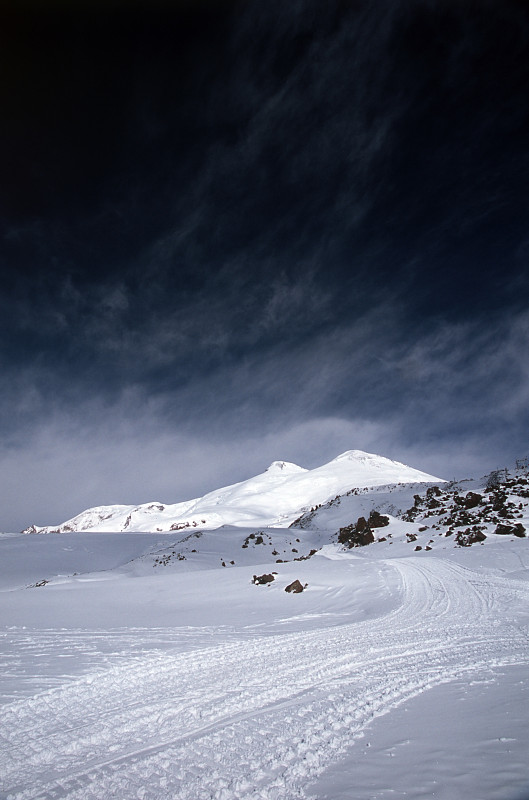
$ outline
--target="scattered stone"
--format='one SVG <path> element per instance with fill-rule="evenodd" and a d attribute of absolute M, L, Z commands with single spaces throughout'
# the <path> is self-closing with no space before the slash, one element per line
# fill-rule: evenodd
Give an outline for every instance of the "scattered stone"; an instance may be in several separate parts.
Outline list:
<path fill-rule="evenodd" d="M 319 551 L 316 549 L 311 549 L 311 550 L 307 555 L 303 556 L 299 556 L 294 558 L 294 561 L 300 561 L 307 560 L 317 553 Z"/>
<path fill-rule="evenodd" d="M 499 523 L 493 533 L 500 535 L 513 535 L 522 538 L 526 536 L 526 529 L 520 522 L 515 525 L 508 525 L 503 523 Z"/>
<path fill-rule="evenodd" d="M 471 491 L 466 494 L 464 500 L 464 506 L 468 509 L 474 508 L 482 502 L 483 498 L 480 494 Z"/>
<path fill-rule="evenodd" d="M 426 506 L 426 507 L 430 509 L 439 508 L 441 505 L 440 501 L 432 497 L 427 501 Z"/>
<path fill-rule="evenodd" d="M 474 526 L 473 528 L 468 528 L 462 532 L 458 532 L 455 538 L 458 545 L 464 547 L 470 546 L 475 543 L 482 542 L 487 538 L 482 529 L 478 526 Z"/>
<path fill-rule="evenodd" d="M 256 585 L 265 585 L 270 583 L 275 580 L 273 574 L 264 574 L 260 576 L 254 575 L 253 578 L 252 583 Z"/>
<path fill-rule="evenodd" d="M 246 549 L 249 545 L 251 541 L 254 545 L 260 545 L 265 544 L 264 539 L 265 535 L 263 531 L 257 531 L 256 533 L 252 533 L 247 536 L 242 544 L 242 548 Z M 271 538 L 266 534 L 269 539 Z"/>
<path fill-rule="evenodd" d="M 432 486 L 427 489 L 426 493 L 426 497 L 429 498 L 436 496 L 438 497 L 442 495 L 442 493 L 439 487 L 437 486 Z"/>
<path fill-rule="evenodd" d="M 499 512 L 503 510 L 507 495 L 504 491 L 498 490 L 491 496 L 492 504 L 492 510 Z"/>
<path fill-rule="evenodd" d="M 289 593 L 301 593 L 306 587 L 307 589 L 308 584 L 302 585 L 300 581 L 296 579 L 295 581 L 294 581 L 286 587 L 285 586 L 285 591 Z"/>

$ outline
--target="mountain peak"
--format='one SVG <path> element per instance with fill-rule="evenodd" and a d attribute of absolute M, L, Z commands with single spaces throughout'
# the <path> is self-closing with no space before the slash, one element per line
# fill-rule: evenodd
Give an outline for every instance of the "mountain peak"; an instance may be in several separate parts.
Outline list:
<path fill-rule="evenodd" d="M 362 464 L 381 468 L 390 465 L 396 465 L 405 467 L 408 469 L 407 465 L 380 455 L 375 454 L 356 449 L 346 451 L 335 458 L 330 463 L 349 461 L 356 462 Z"/>
<path fill-rule="evenodd" d="M 150 503 L 137 506 L 113 506 L 91 508 L 56 528 L 36 528 L 40 532 L 64 532 L 80 530 L 123 531 L 177 531 L 198 528 L 214 529 L 226 524 L 245 527 L 252 526 L 286 527 L 310 507 L 327 502 L 338 495 L 345 494 L 354 489 L 405 483 L 438 482 L 437 478 L 387 458 L 359 450 L 351 450 L 343 453 L 329 463 L 309 470 L 287 461 L 273 461 L 264 474 L 210 492 L 202 497 L 173 504 Z"/>
<path fill-rule="evenodd" d="M 308 471 L 303 468 L 293 463 L 284 461 L 273 461 L 266 470 L 267 473 L 277 473 L 281 472 L 284 473 L 303 472 Z"/>
<path fill-rule="evenodd" d="M 349 450 L 342 453 L 333 459 L 331 463 L 346 460 L 362 460 L 383 459 L 383 457 L 360 450 L 356 449 L 352 449 L 354 450 Z"/>

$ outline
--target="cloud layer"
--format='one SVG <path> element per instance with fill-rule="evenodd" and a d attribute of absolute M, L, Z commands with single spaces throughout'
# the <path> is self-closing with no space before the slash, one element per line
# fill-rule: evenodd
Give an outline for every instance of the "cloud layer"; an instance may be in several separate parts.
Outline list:
<path fill-rule="evenodd" d="M 13 156 L 1 183 L 0 261 L 5 279 L 0 301 L 0 491 L 4 529 L 57 521 L 95 503 L 183 499 L 263 470 L 271 460 L 285 458 L 312 467 L 352 447 L 375 451 L 445 477 L 490 469 L 526 454 L 528 422 L 528 231 L 529 113 L 527 107 L 529 14 L 516 2 L 484 2 L 479 9 L 441 2 L 302 2 L 187 4 L 136 10 L 125 18 L 119 9 L 75 14 L 8 16 L 3 56 L 9 80 L 1 97 L 7 121 L 0 145 Z"/>

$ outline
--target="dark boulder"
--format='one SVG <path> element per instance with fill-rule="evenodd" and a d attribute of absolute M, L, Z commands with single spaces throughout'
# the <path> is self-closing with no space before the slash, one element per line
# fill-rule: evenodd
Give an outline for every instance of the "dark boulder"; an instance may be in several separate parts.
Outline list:
<path fill-rule="evenodd" d="M 298 579 L 294 581 L 286 587 L 285 586 L 285 591 L 289 593 L 301 593 L 307 587 L 306 583 L 304 587 Z"/>
<path fill-rule="evenodd" d="M 464 504 L 467 509 L 475 508 L 477 506 L 482 502 L 483 498 L 480 494 L 472 492 L 468 492 L 464 499 Z"/>
<path fill-rule="evenodd" d="M 356 523 L 340 528 L 338 535 L 338 542 L 347 546 L 350 548 L 358 546 L 365 546 L 375 541 L 374 535 L 364 517 L 359 517 Z"/>
<path fill-rule="evenodd" d="M 377 528 L 384 527 L 389 525 L 389 517 L 381 514 L 375 510 L 371 510 L 369 517 L 368 526 L 371 528 Z"/>
<path fill-rule="evenodd" d="M 364 532 L 355 534 L 357 535 L 353 537 L 353 542 L 358 546 L 365 546 L 374 542 L 375 540 L 374 536 L 371 530 L 368 527 Z"/>
<path fill-rule="evenodd" d="M 273 574 L 264 574 L 259 576 L 255 575 L 254 574 L 252 582 L 257 585 L 263 585 L 268 584 L 275 580 Z"/>
<path fill-rule="evenodd" d="M 497 512 L 503 510 L 504 506 L 507 496 L 505 492 L 499 491 L 495 491 L 491 497 L 492 505 L 492 509 Z"/>
<path fill-rule="evenodd" d="M 471 546 L 472 544 L 484 541 L 487 537 L 479 527 L 475 526 L 474 528 L 468 528 L 462 532 L 458 532 L 455 538 L 457 544 L 463 547 Z"/>
<path fill-rule="evenodd" d="M 526 536 L 526 529 L 520 522 L 515 525 L 510 525 L 501 523 L 496 526 L 495 533 L 499 535 L 513 535 L 522 538 Z"/>

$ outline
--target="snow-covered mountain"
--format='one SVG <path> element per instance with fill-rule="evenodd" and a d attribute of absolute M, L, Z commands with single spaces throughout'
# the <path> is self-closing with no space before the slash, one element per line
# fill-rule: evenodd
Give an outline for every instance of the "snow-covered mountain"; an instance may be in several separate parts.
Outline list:
<path fill-rule="evenodd" d="M 172 533 L 74 532 L 67 536 L 0 535 L 0 635 L 4 669 L 0 670 L 0 726 L 6 744 L 0 750 L 1 797 L 16 800 L 49 797 L 77 800 L 107 798 L 251 800 L 289 800 L 313 797 L 354 800 L 391 795 L 419 799 L 426 797 L 528 798 L 527 740 L 529 557 L 529 460 L 479 479 L 446 483 L 417 480 L 420 472 L 355 451 L 311 472 L 279 462 L 263 475 L 209 495 L 226 513 L 267 495 L 293 498 L 314 472 L 322 496 L 333 486 L 332 499 L 309 509 L 288 527 L 227 526 L 217 530 L 180 530 Z M 335 492 L 338 479 L 348 491 Z"/>
<path fill-rule="evenodd" d="M 136 506 L 120 505 L 94 507 L 57 526 L 38 527 L 33 525 L 25 532 L 41 533 L 90 530 L 110 532 L 135 531 L 176 531 L 190 528 L 215 529 L 223 525 L 243 527 L 259 526 L 270 527 L 286 527 L 312 507 L 326 502 L 353 489 L 399 484 L 440 483 L 440 479 L 393 460 L 358 450 L 351 450 L 343 453 L 328 463 L 311 470 L 283 461 L 274 461 L 264 473 L 244 481 L 212 491 L 202 497 L 169 505 L 158 502 L 152 502 Z"/>

